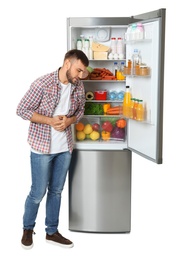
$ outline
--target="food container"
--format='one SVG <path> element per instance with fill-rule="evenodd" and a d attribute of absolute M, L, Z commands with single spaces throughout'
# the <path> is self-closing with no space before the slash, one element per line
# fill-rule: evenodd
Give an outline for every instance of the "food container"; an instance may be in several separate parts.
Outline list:
<path fill-rule="evenodd" d="M 96 52 L 95 50 L 93 54 L 94 56 L 94 60 L 107 60 L 107 58 L 108 52 L 100 51 Z"/>
<path fill-rule="evenodd" d="M 140 66 L 139 73 L 140 76 L 146 76 L 150 75 L 150 68 L 146 66 Z"/>
<path fill-rule="evenodd" d="M 95 100 L 106 100 L 107 98 L 107 91 L 105 90 L 98 90 L 94 92 L 94 96 Z"/>
<path fill-rule="evenodd" d="M 125 66 L 124 68 L 124 72 L 123 70 L 124 75 L 131 75 L 131 68 Z"/>

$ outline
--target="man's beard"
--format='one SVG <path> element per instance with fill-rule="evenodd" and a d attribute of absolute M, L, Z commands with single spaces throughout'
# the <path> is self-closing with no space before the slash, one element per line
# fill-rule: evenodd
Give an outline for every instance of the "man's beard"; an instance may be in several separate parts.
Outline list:
<path fill-rule="evenodd" d="M 68 71 L 67 69 L 66 76 L 67 78 L 69 83 L 74 84 L 72 85 L 78 86 L 79 83 L 79 79 L 77 78 L 72 78 L 70 68 Z"/>

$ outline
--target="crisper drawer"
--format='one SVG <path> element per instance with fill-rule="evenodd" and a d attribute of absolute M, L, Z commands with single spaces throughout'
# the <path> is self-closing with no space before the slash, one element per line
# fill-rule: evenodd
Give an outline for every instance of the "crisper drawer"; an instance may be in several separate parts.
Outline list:
<path fill-rule="evenodd" d="M 107 143 L 113 141 L 120 142 L 118 141 L 124 142 L 126 138 L 127 127 L 127 123 L 126 119 L 123 118 L 118 116 L 113 117 L 107 116 L 85 116 L 81 121 L 76 124 L 75 125 L 75 131 L 74 133 L 76 142 L 103 142 Z"/>

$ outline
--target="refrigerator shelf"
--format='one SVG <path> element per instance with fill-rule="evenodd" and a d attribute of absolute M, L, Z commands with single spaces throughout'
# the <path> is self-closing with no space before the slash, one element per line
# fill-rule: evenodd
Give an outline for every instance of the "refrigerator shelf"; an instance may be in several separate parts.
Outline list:
<path fill-rule="evenodd" d="M 92 99 L 94 100 L 86 100 L 86 102 L 95 103 L 123 103 L 123 100 L 117 100 L 119 99 L 111 100 L 109 99 L 105 100 L 96 100 Z"/>
<path fill-rule="evenodd" d="M 89 82 L 92 83 L 92 82 L 96 83 L 94 82 L 99 83 L 99 82 L 106 83 L 117 83 L 121 82 L 122 83 L 126 81 L 124 80 L 83 80 L 83 82 Z"/>

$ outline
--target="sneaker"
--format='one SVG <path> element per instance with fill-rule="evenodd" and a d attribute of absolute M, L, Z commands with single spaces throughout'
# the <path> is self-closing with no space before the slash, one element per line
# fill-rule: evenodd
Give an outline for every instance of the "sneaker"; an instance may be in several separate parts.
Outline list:
<path fill-rule="evenodd" d="M 21 244 L 24 249 L 31 249 L 33 246 L 33 242 L 32 235 L 36 233 L 32 230 L 28 230 L 24 229 L 23 234 L 21 241 Z"/>
<path fill-rule="evenodd" d="M 64 247 L 66 247 L 70 248 L 74 246 L 74 244 L 69 240 L 64 237 L 57 231 L 58 232 L 53 233 L 55 234 L 50 235 L 46 234 L 46 241 L 50 243 Z"/>

